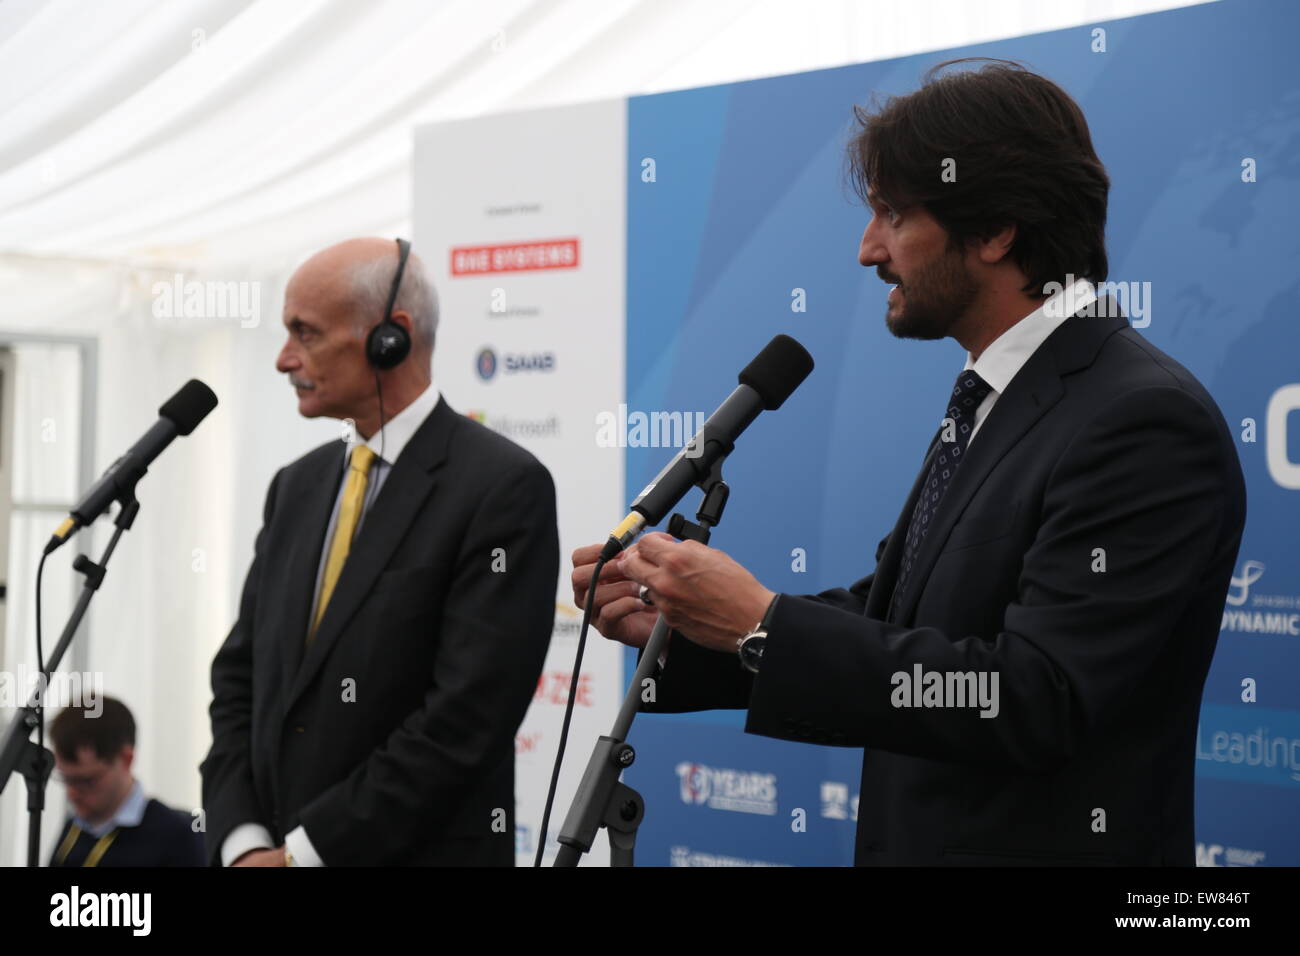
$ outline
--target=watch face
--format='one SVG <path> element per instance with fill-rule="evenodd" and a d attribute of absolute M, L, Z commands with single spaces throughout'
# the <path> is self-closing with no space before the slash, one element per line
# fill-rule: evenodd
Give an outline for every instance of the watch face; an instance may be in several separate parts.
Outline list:
<path fill-rule="evenodd" d="M 766 641 L 766 635 L 760 633 L 750 637 L 744 641 L 739 650 L 742 665 L 752 672 L 757 673 Z"/>

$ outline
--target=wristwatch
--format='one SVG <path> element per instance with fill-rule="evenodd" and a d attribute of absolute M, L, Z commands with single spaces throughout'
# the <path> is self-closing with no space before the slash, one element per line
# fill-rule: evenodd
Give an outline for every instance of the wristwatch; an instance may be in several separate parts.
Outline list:
<path fill-rule="evenodd" d="M 757 674 L 768 634 L 759 625 L 755 629 L 738 639 L 737 648 L 741 666 L 752 673 Z"/>
<path fill-rule="evenodd" d="M 777 594 L 770 603 L 761 621 L 748 633 L 739 638 L 737 642 L 737 650 L 741 666 L 752 673 L 758 673 L 767 638 L 770 621 L 779 596 Z"/>

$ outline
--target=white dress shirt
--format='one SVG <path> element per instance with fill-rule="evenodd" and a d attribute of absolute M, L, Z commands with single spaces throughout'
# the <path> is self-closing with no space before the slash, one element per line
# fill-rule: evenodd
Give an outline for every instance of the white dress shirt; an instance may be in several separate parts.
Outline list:
<path fill-rule="evenodd" d="M 1095 289 L 1087 279 L 1081 279 L 1045 300 L 1039 307 L 1006 330 L 985 349 L 977 361 L 972 361 L 969 352 L 963 370 L 972 369 L 992 388 L 976 410 L 973 429 L 968 444 L 972 442 L 997 400 L 1030 357 L 1065 320 L 1097 299 Z"/>
<path fill-rule="evenodd" d="M 376 454 L 370 469 L 364 502 L 355 533 L 359 533 L 366 515 L 382 488 L 392 467 L 413 436 L 441 399 L 432 380 L 427 388 L 364 443 Z M 223 842 L 221 854 L 223 866 L 229 866 L 247 851 L 274 847 L 271 835 L 265 827 L 255 822 L 235 826 Z M 325 568 L 339 516 L 340 508 L 346 482 L 341 481 L 328 524 L 318 568 L 308 627 L 314 618 Z M 297 866 L 324 866 L 323 862 L 311 843 L 301 824 L 285 836 L 285 845 Z M 352 445 L 344 445 L 341 467 L 345 472 Z"/>

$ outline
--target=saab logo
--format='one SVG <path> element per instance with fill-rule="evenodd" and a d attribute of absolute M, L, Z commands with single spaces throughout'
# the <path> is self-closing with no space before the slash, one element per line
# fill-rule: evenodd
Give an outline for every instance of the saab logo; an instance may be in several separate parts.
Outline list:
<path fill-rule="evenodd" d="M 515 354 L 506 354 L 504 359 L 505 371 L 509 373 L 537 371 L 538 372 L 550 372 L 555 370 L 555 358 L 553 353 L 549 352 L 528 354 L 523 353 Z"/>
<path fill-rule="evenodd" d="M 777 811 L 776 775 L 716 768 L 694 763 L 684 762 L 677 765 L 676 772 L 679 777 L 681 798 L 684 803 L 707 806 L 713 809 L 773 816 Z"/>
<path fill-rule="evenodd" d="M 556 365 L 556 359 L 553 352 L 522 353 L 503 353 L 499 364 L 497 355 L 491 347 L 484 347 L 477 355 L 476 366 L 479 377 L 485 381 L 492 380 L 499 367 L 507 374 L 534 372 L 545 373 L 554 372 Z"/>
<path fill-rule="evenodd" d="M 1279 486 L 1291 490 L 1300 490 L 1300 463 L 1290 456 L 1288 446 L 1288 418 L 1290 413 L 1300 411 L 1300 384 L 1291 384 L 1278 389 L 1271 397 L 1267 406 L 1265 440 L 1267 467 L 1272 478 Z"/>
<path fill-rule="evenodd" d="M 482 275 L 496 273 L 577 268 L 580 263 L 579 238 L 561 238 L 489 245 L 456 247 L 451 249 L 451 277 Z"/>
<path fill-rule="evenodd" d="M 1238 593 L 1229 592 L 1226 598 L 1226 603 L 1235 607 L 1244 605 L 1248 597 L 1250 586 L 1262 576 L 1265 566 L 1260 562 L 1249 560 L 1242 565 L 1241 575 L 1231 578 L 1231 589 L 1240 589 Z"/>

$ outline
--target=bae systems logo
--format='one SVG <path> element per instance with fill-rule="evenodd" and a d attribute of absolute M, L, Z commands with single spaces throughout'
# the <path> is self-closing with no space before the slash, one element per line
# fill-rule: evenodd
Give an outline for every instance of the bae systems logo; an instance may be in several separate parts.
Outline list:
<path fill-rule="evenodd" d="M 1222 616 L 1221 630 L 1234 633 L 1300 636 L 1300 595 L 1257 594 L 1251 597 L 1251 588 L 1264 574 L 1265 566 L 1261 561 L 1247 560 L 1241 566 L 1240 573 L 1232 578 L 1229 591 L 1225 598 L 1226 607 Z M 1244 609 L 1249 601 L 1250 609 Z"/>
<path fill-rule="evenodd" d="M 576 269 L 580 264 L 580 239 L 575 237 L 533 240 L 490 245 L 462 246 L 451 248 L 451 277 L 471 276 L 526 271 Z"/>
<path fill-rule="evenodd" d="M 499 368 L 506 374 L 526 373 L 530 372 L 547 373 L 555 371 L 556 359 L 553 352 L 518 353 L 502 353 L 500 364 L 494 349 L 485 346 L 478 354 L 476 361 L 476 367 L 479 377 L 485 381 L 489 381 L 496 375 Z"/>
<path fill-rule="evenodd" d="M 776 775 L 711 767 L 694 763 L 684 762 L 677 765 L 676 772 L 679 777 L 682 802 L 692 805 L 705 805 L 713 809 L 775 816 L 777 809 Z"/>

